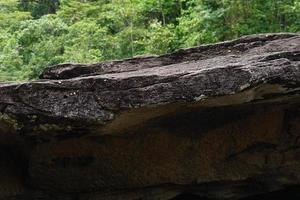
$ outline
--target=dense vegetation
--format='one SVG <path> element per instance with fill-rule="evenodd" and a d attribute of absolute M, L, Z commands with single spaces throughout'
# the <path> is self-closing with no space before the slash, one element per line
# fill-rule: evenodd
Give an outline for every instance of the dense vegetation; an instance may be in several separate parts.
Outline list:
<path fill-rule="evenodd" d="M 64 62 L 90 63 L 113 59 L 119 59 L 144 54 L 161 54 L 171 52 L 179 48 L 187 47 L 235 38 L 246 34 L 270 32 L 296 32 L 300 30 L 300 0 L 0 0 L 0 81 L 28 79 L 36 79 L 44 67 Z"/>

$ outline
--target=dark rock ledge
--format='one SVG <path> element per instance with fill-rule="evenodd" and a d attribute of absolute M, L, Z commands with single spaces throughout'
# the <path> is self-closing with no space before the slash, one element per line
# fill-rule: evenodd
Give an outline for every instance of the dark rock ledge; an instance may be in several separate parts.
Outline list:
<path fill-rule="evenodd" d="M 140 57 L 118 61 L 104 62 L 90 65 L 78 64 L 63 64 L 47 68 L 38 81 L 19 83 L 0 83 L 0 199 L 9 200 L 23 199 L 56 200 L 169 200 L 183 193 L 202 197 L 222 199 L 239 199 L 253 195 L 275 191 L 300 184 L 300 34 L 281 33 L 248 36 L 231 41 L 181 50 L 171 54 L 156 56 Z"/>

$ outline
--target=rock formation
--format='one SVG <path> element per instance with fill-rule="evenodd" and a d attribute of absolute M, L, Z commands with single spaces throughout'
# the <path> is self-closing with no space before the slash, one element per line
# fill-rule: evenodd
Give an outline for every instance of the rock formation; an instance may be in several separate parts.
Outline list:
<path fill-rule="evenodd" d="M 279 190 L 288 186 L 300 184 L 300 34 L 281 33 L 247 36 L 231 41 L 180 50 L 174 53 L 158 56 L 139 57 L 118 61 L 104 62 L 90 65 L 78 64 L 63 64 L 47 68 L 37 81 L 18 83 L 0 83 L 0 199 L 9 200 L 37 199 L 46 200 L 167 200 L 183 193 L 218 199 L 238 199 L 256 194 Z"/>

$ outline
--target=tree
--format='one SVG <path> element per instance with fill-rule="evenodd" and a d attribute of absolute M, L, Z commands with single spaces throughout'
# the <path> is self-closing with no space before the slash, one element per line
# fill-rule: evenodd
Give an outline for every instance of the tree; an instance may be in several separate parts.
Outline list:
<path fill-rule="evenodd" d="M 52 14 L 56 13 L 57 9 L 59 8 L 60 2 L 59 0 L 19 0 L 19 5 L 22 10 L 31 12 L 32 16 L 35 18 L 39 18 L 44 15 L 48 14 Z"/>

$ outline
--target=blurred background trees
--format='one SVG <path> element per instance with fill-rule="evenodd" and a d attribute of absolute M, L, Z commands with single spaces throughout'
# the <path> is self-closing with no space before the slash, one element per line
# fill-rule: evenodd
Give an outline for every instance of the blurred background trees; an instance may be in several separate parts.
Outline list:
<path fill-rule="evenodd" d="M 145 54 L 161 54 L 168 53 L 180 48 L 193 46 L 231 39 L 248 34 L 272 32 L 295 32 L 300 31 L 300 0 L 0 0 L 0 81 L 35 79 L 45 67 L 63 62 L 92 63 L 106 60 L 119 59 Z"/>

